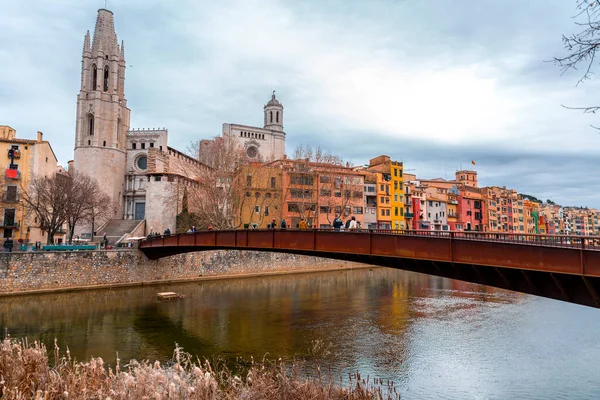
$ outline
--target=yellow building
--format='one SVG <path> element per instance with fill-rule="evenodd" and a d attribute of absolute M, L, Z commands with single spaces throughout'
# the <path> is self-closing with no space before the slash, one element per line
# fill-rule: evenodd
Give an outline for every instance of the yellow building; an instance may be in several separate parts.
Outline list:
<path fill-rule="evenodd" d="M 275 218 L 278 228 L 284 216 L 282 206 L 282 169 L 274 167 L 265 166 L 259 163 L 253 163 L 253 164 L 242 166 L 238 169 L 235 182 L 236 188 L 234 192 L 238 202 L 237 209 L 236 221 L 239 229 L 247 228 L 258 229 L 266 229 Z M 285 222 L 291 227 L 289 220 Z"/>
<path fill-rule="evenodd" d="M 382 155 L 370 160 L 368 170 L 377 173 L 378 221 L 378 227 L 382 229 L 410 229 L 405 224 L 404 209 L 405 205 L 404 196 L 403 162 L 392 161 L 389 156 Z"/>
<path fill-rule="evenodd" d="M 49 143 L 43 140 L 43 133 L 38 131 L 36 140 L 16 138 L 16 130 L 8 126 L 0 125 L 0 163 L 3 178 L 0 187 L 1 196 L 0 201 L 1 210 L 0 219 L 0 230 L 3 239 L 11 237 L 15 241 L 21 241 L 25 243 L 46 242 L 45 232 L 40 228 L 37 219 L 33 213 L 29 212 L 22 199 L 23 192 L 27 190 L 32 179 L 36 176 L 52 177 L 57 171 L 57 159 Z M 64 232 L 60 233 L 55 236 L 55 240 L 60 241 L 64 240 Z M 18 243 L 14 243 L 15 249 Z"/>

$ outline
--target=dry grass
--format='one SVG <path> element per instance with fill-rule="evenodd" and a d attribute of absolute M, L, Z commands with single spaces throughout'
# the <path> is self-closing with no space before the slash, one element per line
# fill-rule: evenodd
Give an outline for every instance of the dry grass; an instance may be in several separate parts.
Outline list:
<path fill-rule="evenodd" d="M 61 357 L 58 346 L 54 343 L 53 360 L 50 360 L 44 344 L 6 338 L 0 343 L 0 399 L 112 399 L 293 399 L 386 399 L 399 398 L 393 385 L 377 380 L 363 379 L 357 374 L 349 377 L 349 384 L 345 387 L 321 376 L 318 363 L 316 379 L 301 377 L 296 364 L 263 361 L 258 363 L 252 361 L 243 374 L 235 375 L 220 362 L 215 369 L 209 362 L 195 361 L 178 347 L 174 350 L 173 362 L 168 365 L 157 363 L 131 361 L 128 365 L 121 367 L 118 360 L 115 369 L 105 367 L 102 358 L 94 358 L 87 362 L 77 362 L 71 359 L 68 349 Z"/>

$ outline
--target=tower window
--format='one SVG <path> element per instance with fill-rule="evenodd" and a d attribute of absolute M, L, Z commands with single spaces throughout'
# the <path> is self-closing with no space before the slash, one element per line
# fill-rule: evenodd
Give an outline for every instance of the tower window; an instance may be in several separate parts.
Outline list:
<path fill-rule="evenodd" d="M 141 143 L 141 149 L 145 149 L 145 143 Z"/>
<path fill-rule="evenodd" d="M 107 65 L 104 70 L 104 90 L 105 92 L 108 91 L 109 73 L 109 69 Z"/>
<path fill-rule="evenodd" d="M 136 143 L 132 143 L 132 149 L 136 149 L 137 145 Z"/>
<path fill-rule="evenodd" d="M 91 145 L 91 140 L 88 140 L 88 145 Z"/>
<path fill-rule="evenodd" d="M 276 122 L 279 123 L 279 111 L 277 111 L 276 114 Z"/>
<path fill-rule="evenodd" d="M 154 143 L 152 141 L 150 144 L 151 149 L 152 148 L 154 147 Z"/>
<path fill-rule="evenodd" d="M 106 141 L 103 141 L 103 146 L 106 146 Z"/>
<path fill-rule="evenodd" d="M 95 64 L 93 64 L 92 69 L 92 90 L 96 90 L 97 88 L 97 68 Z"/>
<path fill-rule="evenodd" d="M 273 113 L 274 112 L 270 111 L 270 123 L 274 122 L 273 121 Z"/>
<path fill-rule="evenodd" d="M 88 114 L 88 132 L 90 136 L 93 135 L 94 135 L 94 117 L 92 114 Z"/>

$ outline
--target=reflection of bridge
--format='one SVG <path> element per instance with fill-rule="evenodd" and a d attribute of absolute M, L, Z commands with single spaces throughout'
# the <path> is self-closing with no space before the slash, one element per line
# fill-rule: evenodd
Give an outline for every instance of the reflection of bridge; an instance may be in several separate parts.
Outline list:
<path fill-rule="evenodd" d="M 309 255 L 371 264 L 418 272 L 471 282 L 600 308 L 600 237 L 589 237 L 546 235 L 528 235 L 503 233 L 465 232 L 410 231 L 398 232 L 375 230 L 368 232 L 335 232 L 331 230 L 251 230 L 207 231 L 154 238 L 140 242 L 140 249 L 151 259 L 189 252 L 222 249 L 255 250 Z"/>

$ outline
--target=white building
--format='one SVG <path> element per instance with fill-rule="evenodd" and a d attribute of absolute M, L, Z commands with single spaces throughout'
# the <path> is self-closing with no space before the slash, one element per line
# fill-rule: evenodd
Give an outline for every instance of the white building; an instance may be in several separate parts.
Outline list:
<path fill-rule="evenodd" d="M 283 105 L 276 98 L 274 90 L 272 96 L 267 104 L 263 107 L 264 119 L 264 128 L 245 125 L 227 123 L 223 124 L 222 134 L 235 136 L 244 148 L 248 158 L 252 160 L 260 160 L 265 161 L 282 159 L 285 154 L 285 141 L 286 135 L 283 129 Z"/>
<path fill-rule="evenodd" d="M 151 230 L 161 232 L 168 228 L 174 233 L 176 226 L 176 216 L 180 211 L 180 202 L 185 186 L 195 184 L 196 176 L 207 169 L 202 163 L 168 146 L 168 131 L 164 129 L 129 129 L 130 114 L 124 94 L 125 82 L 125 72 L 124 43 L 118 44 L 112 11 L 99 9 L 92 41 L 89 31 L 85 34 L 82 58 L 81 87 L 77 102 L 77 120 L 73 168 L 75 172 L 94 177 L 110 198 L 113 220 L 99 229 L 108 230 L 108 236 L 114 241 L 135 229 L 138 234 L 146 234 Z"/>

